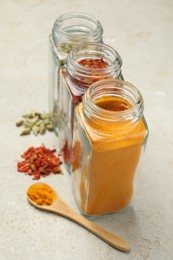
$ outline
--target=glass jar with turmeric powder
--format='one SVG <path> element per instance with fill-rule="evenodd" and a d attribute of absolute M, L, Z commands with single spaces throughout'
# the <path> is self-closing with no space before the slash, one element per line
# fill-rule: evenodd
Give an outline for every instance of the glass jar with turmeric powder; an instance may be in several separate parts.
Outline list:
<path fill-rule="evenodd" d="M 66 62 L 68 54 L 73 47 L 81 43 L 88 42 L 102 42 L 102 38 L 103 30 L 102 26 L 98 20 L 94 17 L 89 14 L 83 13 L 73 12 L 71 13 L 67 13 L 62 15 L 57 18 L 54 24 L 52 29 L 52 33 L 49 37 L 50 62 L 49 69 L 49 111 L 52 116 L 52 120 L 54 125 L 55 132 L 58 136 L 58 129 L 57 127 L 58 121 L 59 83 L 59 75 L 62 67 Z"/>
<path fill-rule="evenodd" d="M 111 47 L 107 45 L 100 43 L 84 43 L 86 44 L 81 44 L 71 50 L 67 59 L 67 64 L 62 68 L 62 72 L 60 75 L 60 90 L 59 109 L 60 113 L 59 132 L 59 143 L 62 153 L 65 165 L 68 170 L 70 169 L 71 165 L 72 143 L 73 129 L 74 107 L 82 100 L 83 95 L 89 87 L 95 82 L 102 79 L 113 78 L 122 78 L 121 70 L 122 62 L 120 55 Z"/>
<path fill-rule="evenodd" d="M 124 208 L 131 202 L 134 191 L 134 181 L 139 162 L 147 141 L 148 129 L 146 122 L 143 115 L 144 106 L 143 99 L 139 91 L 131 83 L 119 80 L 113 79 L 111 80 L 102 80 L 93 84 L 86 92 L 81 103 L 76 107 L 75 112 L 73 139 L 72 172 L 72 187 L 75 199 L 82 213 L 86 215 L 101 215 L 115 212 Z"/>

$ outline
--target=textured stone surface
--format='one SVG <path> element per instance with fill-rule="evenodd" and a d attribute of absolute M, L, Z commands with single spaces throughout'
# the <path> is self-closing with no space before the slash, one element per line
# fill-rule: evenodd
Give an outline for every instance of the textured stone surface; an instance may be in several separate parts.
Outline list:
<path fill-rule="evenodd" d="M 169 260 L 173 258 L 172 248 L 173 234 L 173 117 L 173 74 L 172 70 L 173 66 L 173 2 L 169 0 L 148 0 L 144 1 L 130 0 L 117 1 L 111 0 L 106 1 L 54 0 L 47 1 L 35 0 L 26 1 L 16 0 L 0 1 L 0 120 L 1 124 L 0 133 L 0 165 L 1 173 L 0 190 L 0 260 L 29 260 L 54 259 L 94 260 L 133 259 Z M 57 138 L 51 133 L 37 137 L 32 136 L 20 137 L 20 130 L 15 127 L 15 123 L 23 114 L 35 109 L 46 112 L 48 108 L 48 39 L 54 20 L 61 14 L 72 11 L 81 11 L 93 14 L 100 20 L 104 28 L 104 42 L 116 48 L 123 58 L 123 72 L 125 79 L 138 87 L 144 96 L 145 104 L 145 114 L 150 130 L 150 135 L 143 165 L 140 176 L 138 193 L 130 207 L 123 212 L 93 220 L 102 226 L 117 233 L 127 239 L 130 243 L 132 248 L 130 254 L 124 254 L 114 249 L 96 237 L 79 226 L 59 216 L 37 210 L 29 205 L 26 199 L 26 190 L 34 181 L 28 176 L 17 172 L 16 165 L 21 153 L 31 145 L 38 146 L 43 143 L 50 148 L 57 147 Z M 78 210 L 71 193 L 69 176 L 65 172 L 63 176 L 50 176 L 43 180 L 54 187 L 59 193 L 74 209 Z"/>

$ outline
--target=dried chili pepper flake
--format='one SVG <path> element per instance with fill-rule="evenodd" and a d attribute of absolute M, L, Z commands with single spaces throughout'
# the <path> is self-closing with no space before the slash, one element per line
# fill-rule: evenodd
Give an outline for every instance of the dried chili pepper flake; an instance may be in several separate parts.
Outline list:
<path fill-rule="evenodd" d="M 79 63 L 82 67 L 86 67 L 90 72 L 89 77 L 81 76 L 80 76 L 76 78 L 71 77 L 70 80 L 72 83 L 73 81 L 75 85 L 79 85 L 81 89 L 82 88 L 87 88 L 94 83 L 99 80 L 109 78 L 108 72 L 104 72 L 105 68 L 109 68 L 109 67 L 111 64 L 102 58 L 95 58 L 91 59 L 89 58 L 85 58 L 87 59 L 82 59 L 78 61 L 78 65 Z M 73 105 L 75 102 L 78 103 L 81 101 L 77 100 L 81 98 L 81 96 L 73 96 Z M 64 77 L 67 77 L 67 75 L 64 75 Z"/>
<path fill-rule="evenodd" d="M 55 155 L 56 149 L 51 150 L 46 148 L 43 144 L 42 146 L 36 148 L 32 147 L 31 147 L 20 156 L 25 160 L 17 163 L 17 168 L 19 172 L 23 172 L 27 174 L 28 175 L 33 175 L 33 180 L 37 180 L 41 177 L 45 177 L 49 175 L 51 173 L 55 174 L 62 173 L 61 170 L 60 166 L 62 163 L 59 157 Z"/>
<path fill-rule="evenodd" d="M 90 68 L 95 68 L 93 69 L 97 68 L 96 69 L 100 68 L 104 68 L 108 66 L 109 65 L 108 62 L 104 61 L 102 58 L 98 58 L 96 59 L 83 59 L 79 61 L 79 64 L 82 66 Z"/>

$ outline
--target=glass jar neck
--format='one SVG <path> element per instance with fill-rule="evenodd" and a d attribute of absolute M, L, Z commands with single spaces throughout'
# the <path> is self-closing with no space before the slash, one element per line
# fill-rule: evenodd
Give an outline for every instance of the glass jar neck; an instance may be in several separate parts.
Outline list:
<path fill-rule="evenodd" d="M 76 86 L 79 90 L 84 89 L 84 93 L 93 83 L 102 79 L 111 78 L 118 78 L 121 74 L 122 60 L 119 54 L 111 47 L 105 44 L 99 43 L 84 43 L 86 44 L 81 44 L 71 50 L 67 59 L 66 69 L 69 77 L 74 82 Z M 84 65 L 85 61 L 87 64 Z"/>
<path fill-rule="evenodd" d="M 101 126 L 101 125 L 114 126 L 117 128 L 117 124 L 119 126 L 128 125 L 132 125 L 138 121 L 143 115 L 144 105 L 142 96 L 136 87 L 129 83 L 128 82 L 114 79 L 110 80 L 102 80 L 97 82 L 90 87 L 86 92 L 83 97 L 83 108 L 85 116 L 90 120 Z M 102 99 L 107 100 L 114 100 L 116 103 L 116 99 L 119 100 L 125 104 L 129 104 L 130 105 L 127 109 L 118 111 L 114 111 L 109 109 L 104 109 L 97 105 L 97 101 Z"/>
<path fill-rule="evenodd" d="M 52 38 L 56 47 L 57 47 L 60 52 L 64 53 L 68 53 L 71 49 L 73 47 L 83 42 L 102 42 L 102 38 L 103 30 L 102 26 L 98 20 L 94 17 L 88 14 L 82 13 L 68 13 L 66 14 L 61 16 L 56 20 L 52 29 Z"/>

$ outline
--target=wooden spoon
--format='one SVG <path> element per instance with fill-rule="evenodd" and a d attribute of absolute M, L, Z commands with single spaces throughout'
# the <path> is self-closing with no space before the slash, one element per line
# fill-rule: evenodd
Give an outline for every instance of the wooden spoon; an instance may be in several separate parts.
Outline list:
<path fill-rule="evenodd" d="M 33 200 L 32 201 L 28 195 L 27 197 L 28 199 L 32 206 L 33 206 L 42 210 L 50 211 L 51 212 L 56 213 L 73 221 L 85 228 L 100 238 L 113 247 L 119 250 L 124 252 L 128 252 L 130 251 L 130 247 L 127 241 L 124 240 L 120 237 L 106 230 L 100 226 L 87 219 L 81 215 L 77 213 L 64 202 L 54 190 L 50 187 L 52 189 L 54 198 L 53 203 L 50 205 L 40 205 L 36 204 Z M 39 183 L 37 184 L 33 184 L 35 185 L 39 185 Z"/>

